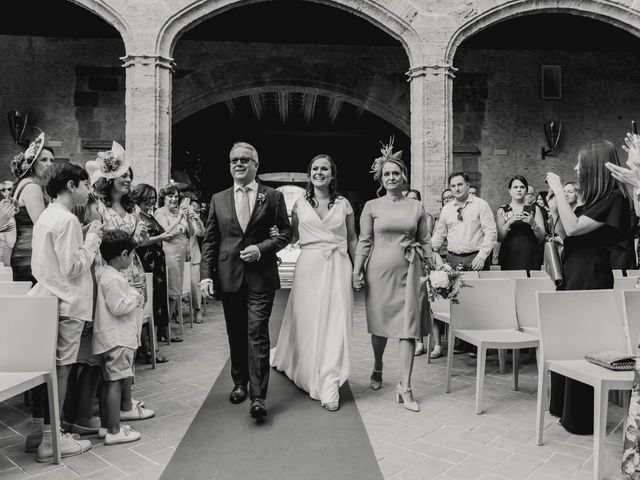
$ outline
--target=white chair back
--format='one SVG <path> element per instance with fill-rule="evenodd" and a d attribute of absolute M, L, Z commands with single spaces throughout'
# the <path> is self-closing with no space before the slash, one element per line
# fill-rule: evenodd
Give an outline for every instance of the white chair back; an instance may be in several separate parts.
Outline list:
<path fill-rule="evenodd" d="M 629 269 L 627 270 L 626 271 L 626 276 L 629 277 L 640 277 L 640 270 L 638 269 Z"/>
<path fill-rule="evenodd" d="M 504 279 L 527 278 L 527 274 L 526 270 L 507 270 L 493 271 L 482 271 L 478 272 L 480 279 Z"/>
<path fill-rule="evenodd" d="M 438 297 L 434 301 L 430 303 L 431 310 L 435 313 L 445 313 L 448 315 L 450 312 L 450 301 Z"/>
<path fill-rule="evenodd" d="M 624 277 L 623 272 L 621 269 L 613 269 L 612 271 L 614 278 L 620 278 Z"/>
<path fill-rule="evenodd" d="M 12 282 L 13 280 L 13 274 L 11 273 L 0 273 L 0 282 Z"/>
<path fill-rule="evenodd" d="M 625 290 L 616 293 L 622 298 L 622 317 L 628 329 L 629 337 L 629 346 L 630 352 L 634 353 L 638 351 L 640 340 L 640 318 L 638 314 L 640 311 L 640 290 L 635 289 L 631 290 Z"/>
<path fill-rule="evenodd" d="M 26 295 L 30 290 L 32 286 L 30 282 L 24 281 L 19 282 L 0 282 L 0 295 L 14 295 L 12 296 L 21 295 Z"/>
<path fill-rule="evenodd" d="M 542 357 L 545 361 L 556 360 L 583 360 L 586 353 L 608 350 L 628 352 L 626 329 L 619 317 L 614 290 L 584 290 L 580 291 L 537 292 L 540 335 Z"/>
<path fill-rule="evenodd" d="M 530 278 L 550 278 L 549 274 L 545 271 L 541 270 L 532 270 L 528 273 L 530 273 Z"/>
<path fill-rule="evenodd" d="M 541 291 L 547 292 L 556 290 L 556 286 L 547 274 L 547 278 L 541 278 L 515 279 L 515 298 L 517 319 L 519 328 L 532 329 L 538 329 L 537 302 L 536 292 Z"/>
<path fill-rule="evenodd" d="M 12 275 L 13 273 L 13 271 L 11 267 L 5 266 L 0 265 L 0 274 L 8 274 Z"/>
<path fill-rule="evenodd" d="M 517 329 L 516 314 L 512 279 L 479 279 L 477 280 L 465 280 L 467 286 L 460 289 L 458 296 L 459 303 L 451 303 L 451 326 L 457 330 Z"/>
<path fill-rule="evenodd" d="M 614 277 L 614 290 L 627 290 L 634 289 L 636 284 L 640 278 L 637 277 Z"/>
<path fill-rule="evenodd" d="M 58 299 L 54 297 L 20 296 L 0 296 L 0 311 L 2 311 L 2 335 L 0 335 L 0 370 L 6 372 L 50 372 L 54 366 L 58 321 Z"/>
<path fill-rule="evenodd" d="M 478 271 L 464 271 L 462 272 L 461 273 L 461 279 L 466 280 L 479 279 L 479 276 Z"/>
<path fill-rule="evenodd" d="M 145 273 L 146 283 L 146 290 L 147 300 L 145 303 L 143 310 L 143 317 L 145 318 L 153 316 L 153 273 Z"/>
<path fill-rule="evenodd" d="M 499 265 L 490 265 L 490 271 L 499 271 L 501 270 L 501 266 Z"/>
<path fill-rule="evenodd" d="M 183 283 L 182 292 L 183 295 L 191 292 L 191 266 L 190 262 L 186 261 L 184 265 Z"/>

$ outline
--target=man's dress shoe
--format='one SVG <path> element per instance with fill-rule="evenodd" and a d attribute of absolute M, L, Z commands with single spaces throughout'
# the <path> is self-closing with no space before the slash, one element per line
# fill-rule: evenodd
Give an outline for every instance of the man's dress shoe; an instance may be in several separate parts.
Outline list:
<path fill-rule="evenodd" d="M 254 418 L 258 419 L 258 420 L 267 415 L 267 411 L 266 409 L 264 400 L 260 398 L 255 398 L 251 404 L 250 411 L 250 415 Z"/>
<path fill-rule="evenodd" d="M 243 385 L 235 385 L 233 389 L 230 394 L 230 402 L 236 404 L 240 403 L 244 401 L 247 395 L 247 388 Z"/>

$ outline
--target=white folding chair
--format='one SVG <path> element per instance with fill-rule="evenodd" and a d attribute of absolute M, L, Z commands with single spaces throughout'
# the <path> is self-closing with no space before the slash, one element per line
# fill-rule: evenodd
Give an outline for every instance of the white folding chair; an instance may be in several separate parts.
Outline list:
<path fill-rule="evenodd" d="M 461 276 L 460 278 L 464 280 L 469 280 L 478 279 L 479 277 L 478 271 L 471 270 L 469 271 L 465 271 L 461 272 Z"/>
<path fill-rule="evenodd" d="M 56 297 L 21 296 L 0 296 L 0 309 L 2 313 L 2 329 L 3 333 L 0 337 L 0 402 L 15 396 L 43 383 L 47 385 L 52 432 L 60 432 L 60 421 L 58 399 L 58 389 L 56 373 L 56 351 L 58 320 L 58 302 Z M 60 436 L 55 433 L 52 437 L 53 455 L 53 462 L 58 465 L 61 461 Z"/>
<path fill-rule="evenodd" d="M 24 281 L 20 282 L 0 282 L 0 295 L 11 295 L 15 296 L 20 295 L 26 295 L 30 290 L 32 286 L 31 282 Z"/>
<path fill-rule="evenodd" d="M 147 296 L 143 311 L 143 323 L 147 323 L 149 332 L 151 355 L 152 369 L 156 369 L 156 337 L 154 317 L 153 306 L 153 273 L 145 273 L 146 283 L 146 296 Z"/>
<path fill-rule="evenodd" d="M 624 277 L 623 272 L 621 269 L 613 269 L 612 271 L 614 278 L 620 278 Z"/>
<path fill-rule="evenodd" d="M 594 464 L 593 468 L 594 479 L 599 480 L 603 477 L 608 398 L 610 390 L 632 390 L 634 371 L 613 371 L 588 362 L 584 357 L 586 353 L 608 350 L 628 352 L 627 330 L 624 319 L 619 319 L 614 290 L 584 290 L 582 291 L 537 292 L 540 335 L 536 434 L 538 446 L 543 444 L 544 424 L 544 402 L 546 398 L 547 373 L 551 371 L 594 387 Z M 628 396 L 624 395 L 624 412 L 628 410 Z"/>
<path fill-rule="evenodd" d="M 0 282 L 12 282 L 13 280 L 13 274 L 11 273 L 0 273 Z"/>
<path fill-rule="evenodd" d="M 499 265 L 490 265 L 490 271 L 501 271 L 501 266 Z"/>
<path fill-rule="evenodd" d="M 477 347 L 476 401 L 475 406 L 475 414 L 482 414 L 481 410 L 487 349 L 513 349 L 513 389 L 518 390 L 518 367 L 517 354 L 521 348 L 538 348 L 538 341 L 536 337 L 518 330 L 513 289 L 513 281 L 509 279 L 481 279 L 467 281 L 468 287 L 460 289 L 458 296 L 459 303 L 451 303 L 451 317 L 448 338 L 451 347 L 456 337 Z M 447 348 L 447 371 L 446 392 L 450 391 L 453 360 L 453 348 Z"/>
<path fill-rule="evenodd" d="M 638 269 L 629 269 L 627 270 L 626 271 L 626 276 L 629 277 L 640 277 L 640 270 Z"/>
<path fill-rule="evenodd" d="M 0 274 L 7 274 L 12 275 L 13 273 L 12 268 L 8 266 L 4 266 L 0 265 Z"/>
<path fill-rule="evenodd" d="M 190 325 L 193 329 L 194 312 L 192 295 L 191 288 L 191 264 L 187 261 L 184 265 L 183 283 L 181 295 L 178 301 L 178 308 L 180 325 L 181 331 L 181 335 L 185 334 L 183 328 L 184 323 L 182 301 L 185 295 L 188 295 L 189 302 L 190 308 Z"/>
<path fill-rule="evenodd" d="M 637 313 L 640 312 L 640 290 L 636 289 L 631 290 L 623 290 L 615 294 L 621 298 L 621 303 L 622 307 L 620 312 L 623 319 L 623 325 L 626 325 L 628 329 L 628 344 L 629 350 L 631 353 L 638 351 L 640 340 L 640 318 Z"/>
<path fill-rule="evenodd" d="M 537 336 L 539 336 L 539 331 L 537 309 L 537 301 L 536 292 L 542 291 L 549 292 L 556 291 L 556 286 L 547 274 L 547 278 L 539 278 L 515 279 L 515 291 L 516 313 L 518 325 L 521 331 Z"/>
<path fill-rule="evenodd" d="M 545 271 L 541 270 L 532 270 L 528 273 L 530 273 L 530 278 L 550 278 L 549 274 Z"/>
<path fill-rule="evenodd" d="M 506 279 L 527 278 L 527 270 L 505 270 L 495 271 L 489 270 L 491 271 L 479 271 L 478 273 L 480 279 Z"/>

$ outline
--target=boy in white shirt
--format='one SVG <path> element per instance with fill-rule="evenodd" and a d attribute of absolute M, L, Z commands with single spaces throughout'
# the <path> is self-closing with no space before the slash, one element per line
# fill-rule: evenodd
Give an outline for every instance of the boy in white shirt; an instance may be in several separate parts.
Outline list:
<path fill-rule="evenodd" d="M 88 174 L 82 167 L 68 162 L 52 166 L 47 174 L 45 189 L 52 201 L 34 224 L 32 247 L 32 272 L 38 282 L 28 295 L 53 295 L 59 299 L 59 320 L 56 355 L 56 364 L 59 404 L 62 408 L 66 392 L 69 373 L 77 358 L 81 335 L 85 322 L 92 322 L 92 311 L 93 283 L 90 269 L 98 250 L 103 227 L 98 221 L 90 224 L 84 241 L 80 222 L 72 212 L 74 206 L 86 204 L 89 194 Z M 91 441 L 79 440 L 65 433 L 61 438 L 62 456 L 66 457 L 82 453 L 91 448 Z M 45 417 L 41 443 L 37 449 L 37 461 L 47 462 L 53 459 L 50 420 Z M 45 411 L 48 417 L 48 407 Z"/>
<path fill-rule="evenodd" d="M 102 355 L 104 360 L 103 375 L 103 383 L 100 394 L 101 416 L 101 427 L 98 436 L 105 439 L 105 445 L 112 445 L 137 441 L 141 436 L 139 432 L 124 424 L 120 424 L 120 409 L 124 380 L 133 377 L 134 356 L 138 346 L 136 309 L 144 306 L 144 295 L 129 285 L 122 271 L 130 267 L 133 261 L 137 244 L 131 235 L 121 230 L 111 230 L 104 233 L 100 251 L 102 257 L 107 264 L 97 275 L 98 292 L 93 330 L 93 353 Z"/>

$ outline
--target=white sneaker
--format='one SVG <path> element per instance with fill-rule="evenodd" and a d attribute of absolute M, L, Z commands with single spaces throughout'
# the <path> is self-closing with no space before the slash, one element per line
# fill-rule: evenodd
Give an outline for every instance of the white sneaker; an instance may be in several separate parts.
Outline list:
<path fill-rule="evenodd" d="M 133 442 L 138 440 L 141 438 L 141 434 L 130 426 L 125 424 L 120 424 L 120 431 L 116 434 L 106 433 L 105 441 L 105 445 L 113 445 Z"/>
<path fill-rule="evenodd" d="M 424 352 L 424 346 L 423 342 L 417 342 L 416 340 L 415 347 L 414 356 L 419 356 L 423 354 Z"/>
<path fill-rule="evenodd" d="M 134 406 L 131 411 L 120 411 L 120 421 L 134 421 L 147 419 L 152 417 L 155 415 L 155 411 L 138 406 Z"/>
<path fill-rule="evenodd" d="M 442 356 L 443 355 L 442 348 L 440 345 L 435 345 L 430 355 L 431 360 L 432 359 L 436 359 Z"/>
<path fill-rule="evenodd" d="M 100 427 L 97 434 L 98 439 L 105 439 L 108 432 L 109 431 L 105 428 Z"/>
<path fill-rule="evenodd" d="M 144 407 L 145 405 L 145 404 L 144 400 L 140 400 L 134 399 L 132 397 L 132 404 L 134 408 L 137 406 Z"/>
<path fill-rule="evenodd" d="M 71 434 L 62 433 L 60 436 L 60 443 L 61 457 L 64 458 L 81 454 L 91 449 L 92 445 L 89 440 L 77 440 Z M 46 439 L 38 446 L 36 462 L 43 463 L 53 461 L 53 449 L 51 439 Z"/>

